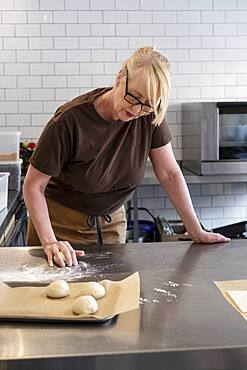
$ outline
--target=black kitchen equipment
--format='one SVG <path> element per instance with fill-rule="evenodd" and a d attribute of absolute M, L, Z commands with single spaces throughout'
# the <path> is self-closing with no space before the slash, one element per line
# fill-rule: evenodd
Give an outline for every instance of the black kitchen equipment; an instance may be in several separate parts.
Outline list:
<path fill-rule="evenodd" d="M 138 242 L 151 242 L 156 241 L 157 230 L 155 217 L 153 215 L 147 208 L 143 207 L 138 207 L 138 212 L 140 211 L 144 211 L 152 218 L 152 222 L 151 220 L 138 220 L 138 227 L 139 233 L 138 237 L 141 241 Z M 127 227 L 126 242 L 133 242 L 134 221 L 130 219 L 127 223 Z M 127 217 L 130 213 L 130 212 L 134 210 L 134 207 L 131 207 L 127 209 L 126 213 Z"/>
<path fill-rule="evenodd" d="M 161 216 L 156 217 L 156 223 L 158 232 L 158 236 L 160 241 L 174 241 L 191 240 L 190 236 L 187 234 L 185 226 L 181 220 L 167 220 Z M 242 239 L 247 238 L 247 221 L 243 221 L 223 226 L 217 228 L 209 229 L 205 228 L 200 222 L 202 228 L 206 231 L 223 234 L 226 237 L 233 239 Z"/>
<path fill-rule="evenodd" d="M 134 243 L 134 231 L 133 229 L 129 229 L 129 231 L 127 228 L 126 233 L 126 243 Z M 146 241 L 146 233 L 139 230 L 138 231 L 138 243 L 142 243 Z"/>
<path fill-rule="evenodd" d="M 168 220 L 164 217 L 159 215 L 156 219 L 157 231 L 157 240 L 160 241 L 178 241 L 191 240 L 190 236 L 187 234 L 186 229 L 182 221 L 180 220 Z"/>
<path fill-rule="evenodd" d="M 222 234 L 223 235 L 232 239 L 245 238 L 247 237 L 245 234 L 247 231 L 247 221 L 242 221 L 236 223 L 212 229 L 213 232 Z"/>

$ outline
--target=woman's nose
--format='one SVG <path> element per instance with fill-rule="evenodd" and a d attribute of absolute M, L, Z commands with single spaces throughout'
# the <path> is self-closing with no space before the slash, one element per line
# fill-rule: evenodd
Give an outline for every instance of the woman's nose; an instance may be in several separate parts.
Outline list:
<path fill-rule="evenodd" d="M 136 105 L 131 105 L 131 109 L 133 113 L 134 111 L 136 115 L 138 113 L 141 111 L 141 104 L 134 104 Z"/>

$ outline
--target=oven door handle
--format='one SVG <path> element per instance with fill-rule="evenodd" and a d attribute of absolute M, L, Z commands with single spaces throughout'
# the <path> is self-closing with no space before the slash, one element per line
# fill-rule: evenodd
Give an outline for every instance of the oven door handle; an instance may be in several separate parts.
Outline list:
<path fill-rule="evenodd" d="M 220 126 L 219 117 L 219 108 L 216 108 L 216 133 L 215 131 L 216 136 L 215 141 L 216 139 L 216 151 L 215 156 L 216 154 L 216 160 L 219 160 L 219 154 L 220 140 L 219 135 L 220 129 L 219 124 Z"/>
<path fill-rule="evenodd" d="M 26 224 L 25 226 L 25 230 L 22 229 L 22 224 L 26 222 L 27 225 L 27 212 L 23 202 L 23 204 L 18 208 L 18 210 L 16 214 L 16 218 L 15 225 L 13 229 L 10 233 L 5 240 L 5 246 L 8 247 L 15 246 L 14 240 L 16 240 L 20 235 L 21 234 L 25 233 L 26 235 Z M 25 236 L 23 236 L 23 241 L 25 240 Z"/>

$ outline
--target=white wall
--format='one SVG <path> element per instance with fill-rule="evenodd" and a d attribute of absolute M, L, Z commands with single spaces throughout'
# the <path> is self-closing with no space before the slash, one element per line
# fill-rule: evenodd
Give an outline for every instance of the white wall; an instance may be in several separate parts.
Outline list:
<path fill-rule="evenodd" d="M 0 130 L 17 129 L 22 132 L 22 138 L 37 139 L 43 127 L 56 108 L 67 100 L 95 87 L 112 84 L 116 72 L 124 60 L 136 47 L 153 44 L 170 59 L 172 70 L 172 90 L 169 110 L 167 118 L 174 135 L 173 146 L 177 160 L 182 159 L 181 146 L 181 105 L 182 101 L 205 100 L 247 100 L 247 0 L 60 0 L 0 0 Z M 217 219 L 225 218 L 223 210 Z M 233 204 L 229 199 L 231 206 L 238 206 L 235 199 Z M 211 208 L 217 205 L 212 201 L 209 206 Z M 197 212 L 201 212 L 200 205 Z"/>
<path fill-rule="evenodd" d="M 205 227 L 209 229 L 241 221 L 245 221 L 247 218 L 247 200 L 246 183 L 221 183 L 217 184 L 189 184 L 189 189 L 196 212 L 200 220 Z M 149 209 L 156 216 L 160 215 L 169 220 L 180 219 L 168 198 L 164 193 L 161 187 L 157 185 L 146 185 L 138 188 L 138 205 Z M 145 212 L 140 212 L 140 219 L 150 219 Z"/>

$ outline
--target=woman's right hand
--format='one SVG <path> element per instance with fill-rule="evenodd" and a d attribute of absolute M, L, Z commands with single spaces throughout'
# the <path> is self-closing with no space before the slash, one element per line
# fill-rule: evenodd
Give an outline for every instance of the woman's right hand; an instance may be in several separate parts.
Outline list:
<path fill-rule="evenodd" d="M 48 243 L 43 246 L 44 251 L 47 257 L 48 264 L 51 268 L 53 265 L 53 260 L 55 256 L 56 258 L 56 263 L 62 267 L 76 265 L 78 265 L 77 256 L 82 256 L 85 254 L 83 250 L 74 250 L 68 241 L 53 241 L 55 242 Z M 63 259 L 60 253 L 61 251 L 65 258 L 65 262 Z"/>

